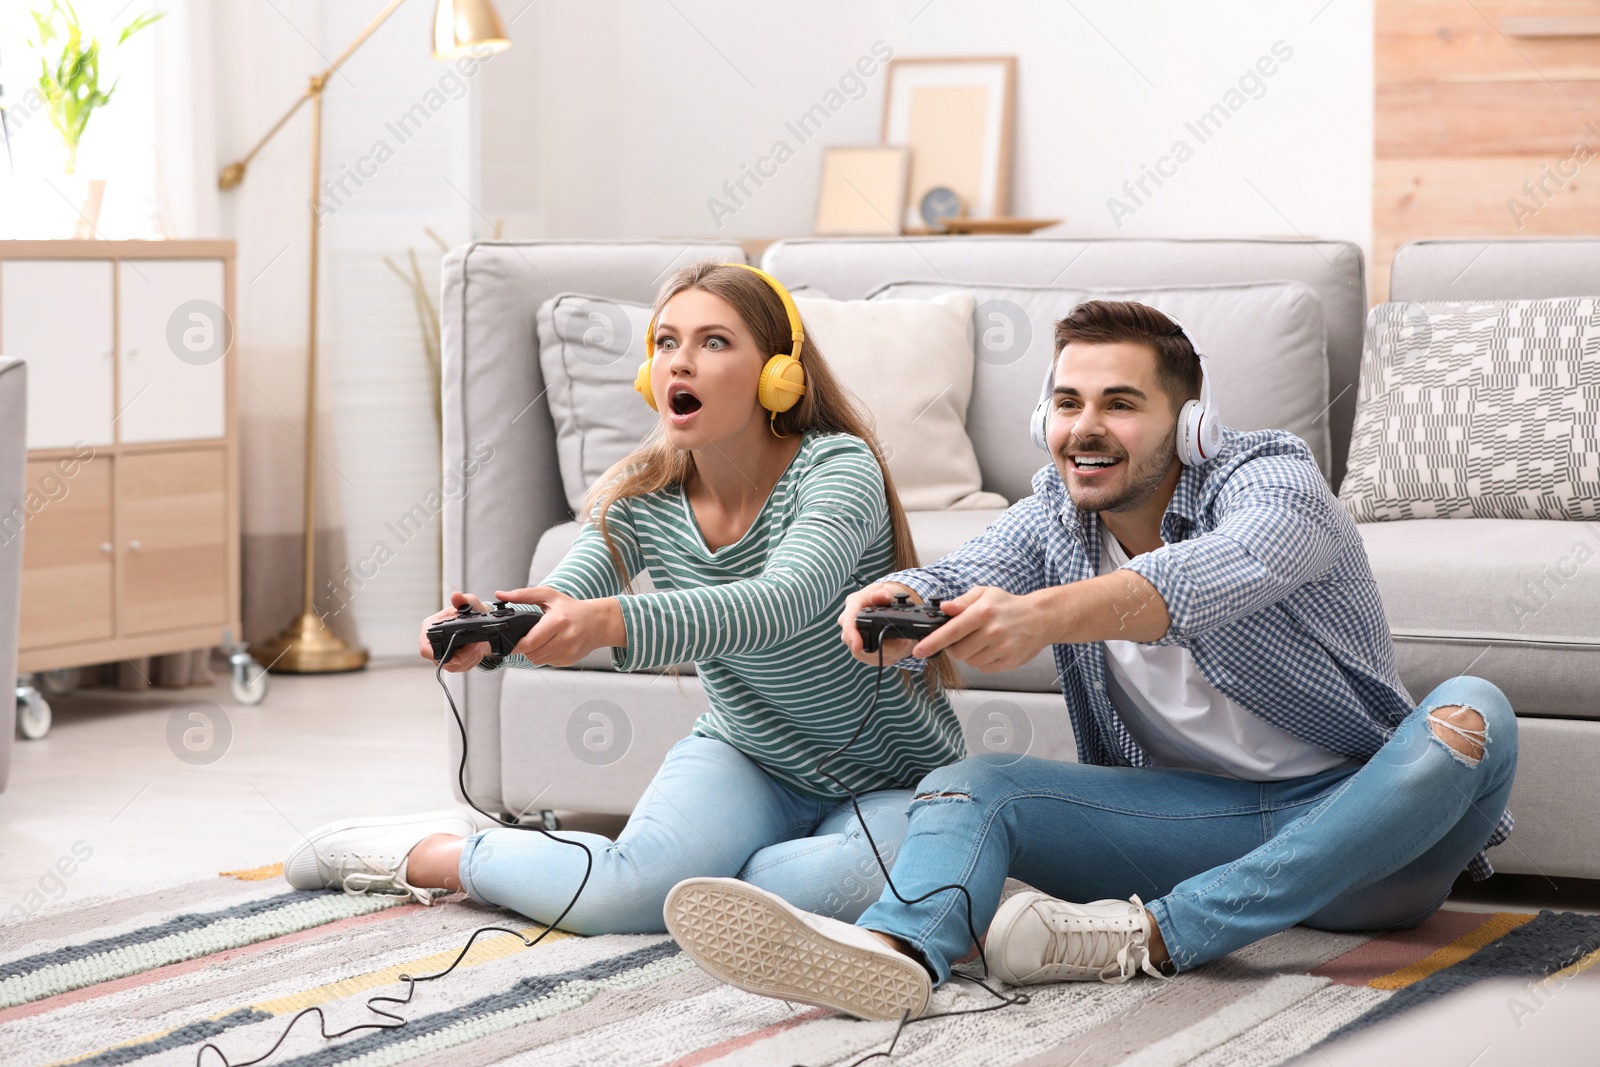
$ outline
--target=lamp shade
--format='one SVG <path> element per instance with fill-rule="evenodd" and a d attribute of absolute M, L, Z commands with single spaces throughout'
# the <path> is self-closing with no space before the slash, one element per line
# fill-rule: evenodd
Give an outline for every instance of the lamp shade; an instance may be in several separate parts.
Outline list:
<path fill-rule="evenodd" d="M 451 59 L 470 54 L 481 54 L 485 46 L 491 54 L 505 50 L 511 43 L 491 0 L 439 0 L 435 13 L 433 54 L 435 58 Z"/>

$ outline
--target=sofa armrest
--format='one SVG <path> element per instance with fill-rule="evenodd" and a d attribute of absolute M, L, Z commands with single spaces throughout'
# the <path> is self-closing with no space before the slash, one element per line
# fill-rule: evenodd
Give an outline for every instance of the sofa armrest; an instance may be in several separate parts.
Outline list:
<path fill-rule="evenodd" d="M 23 500 L 26 460 L 26 366 L 22 360 L 0 358 L 0 687 L 12 688 L 16 679 L 23 538 Z M 7 786 L 15 728 L 16 700 L 0 691 L 0 792 Z"/>
<path fill-rule="evenodd" d="M 443 580 L 447 587 L 488 596 L 495 590 L 525 586 L 536 544 L 545 529 L 571 518 L 561 483 L 553 425 L 538 356 L 537 314 L 542 302 L 563 292 L 584 292 L 621 300 L 649 302 L 677 266 L 705 259 L 746 261 L 740 246 L 724 242 L 550 242 L 476 242 L 451 250 L 443 261 L 441 283 L 442 431 L 444 486 L 443 529 Z M 499 716 L 501 673 L 470 672 L 448 678 L 468 731 L 470 755 L 466 781 L 475 801 L 492 811 L 502 807 Z M 461 756 L 454 723 L 449 723 L 451 780 Z"/>

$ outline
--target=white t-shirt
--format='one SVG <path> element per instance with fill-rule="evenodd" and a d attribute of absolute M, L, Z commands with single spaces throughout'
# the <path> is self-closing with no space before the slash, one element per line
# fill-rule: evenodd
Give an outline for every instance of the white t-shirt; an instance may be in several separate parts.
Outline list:
<path fill-rule="evenodd" d="M 1313 776 L 1346 764 L 1357 766 L 1359 762 L 1300 739 L 1256 715 L 1220 692 L 1208 681 L 1189 651 L 1178 645 L 1157 645 L 1106 639 L 1107 693 L 1129 732 L 1158 766 L 1192 770 L 1250 781 L 1273 781 Z M 1108 574 L 1130 562 L 1116 537 L 1101 523 L 1100 528 L 1102 549 L 1099 574 Z"/>

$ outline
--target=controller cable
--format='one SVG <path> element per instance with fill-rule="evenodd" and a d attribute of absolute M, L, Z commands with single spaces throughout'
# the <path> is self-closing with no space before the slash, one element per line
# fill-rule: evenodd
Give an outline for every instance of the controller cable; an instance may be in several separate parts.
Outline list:
<path fill-rule="evenodd" d="M 498 926 L 485 926 L 474 930 L 456 958 L 442 971 L 423 976 L 397 975 L 397 980 L 407 984 L 404 997 L 377 995 L 367 998 L 367 1010 L 387 1021 L 358 1024 L 330 1033 L 327 1028 L 327 1018 L 320 1006 L 307 1007 L 292 1017 L 272 1046 L 255 1059 L 234 1063 L 212 1041 L 202 1045 L 196 1054 L 196 1067 L 203 1067 L 204 1052 L 215 1052 L 223 1067 L 254 1067 L 273 1056 L 302 1017 L 315 1013 L 323 1040 L 333 1040 L 365 1029 L 388 1030 L 404 1026 L 407 1020 L 377 1005 L 409 1005 L 417 984 L 444 978 L 457 968 L 479 936 L 490 932 L 507 934 L 520 938 L 528 949 L 537 945 L 570 913 L 586 887 L 593 870 L 593 851 L 581 842 L 560 837 L 538 825 L 530 826 L 508 821 L 477 806 L 464 786 L 468 744 L 464 721 L 442 676 L 444 664 L 450 660 L 455 640 L 453 633 L 436 664 L 435 678 L 445 694 L 461 740 L 462 750 L 457 773 L 459 792 L 471 808 L 502 828 L 539 832 L 554 842 L 583 849 L 586 859 L 585 873 L 575 893 L 560 915 L 532 940 L 517 931 Z M 973 919 L 973 900 L 965 886 L 954 883 L 936 888 L 912 900 L 898 890 L 859 806 L 857 793 L 825 768 L 857 742 L 877 708 L 885 668 L 883 648 L 880 644 L 872 698 L 856 729 L 843 745 L 822 757 L 816 771 L 848 795 L 859 824 L 889 889 L 900 903 L 911 907 L 952 889 L 962 894 L 969 937 L 974 946 L 980 944 Z M 955 1016 L 984 1013 L 1030 1002 L 1027 993 L 1005 995 L 982 980 L 954 972 L 951 976 L 973 983 L 998 1001 L 982 1008 L 934 1013 L 913 1020 L 903 1014 L 887 1048 L 867 1055 L 849 1065 L 854 1067 L 876 1058 L 890 1058 L 904 1029 L 913 1023 Z M 989 977 L 988 964 L 979 953 L 984 979 Z"/>
<path fill-rule="evenodd" d="M 973 918 L 973 901 L 967 888 L 958 882 L 938 887 L 913 899 L 903 895 L 894 883 L 889 870 L 860 810 L 857 793 L 824 768 L 855 744 L 862 734 L 876 709 L 880 695 L 885 667 L 884 652 L 880 637 L 874 692 L 868 708 L 854 732 L 842 746 L 823 757 L 816 771 L 847 794 L 859 824 L 889 889 L 901 904 L 909 907 L 922 903 L 939 894 L 954 890 L 961 894 L 965 909 L 965 919 L 972 945 L 976 948 L 980 943 Z M 1031 998 L 1025 993 L 1006 994 L 991 987 L 986 981 L 953 971 L 951 978 L 959 978 L 980 988 L 999 1002 L 979 1008 L 938 1012 L 909 1019 L 909 1013 L 903 1014 L 886 1049 L 871 1053 L 852 1062 L 848 1067 L 856 1067 L 875 1058 L 891 1058 L 896 1044 L 907 1025 L 941 1018 L 984 1013 L 1029 1003 Z M 983 980 L 990 977 L 987 961 L 979 951 Z"/>
<path fill-rule="evenodd" d="M 456 958 L 442 971 L 424 976 L 398 975 L 397 980 L 407 984 L 404 997 L 376 995 L 366 1000 L 368 1010 L 387 1021 L 358 1024 L 330 1033 L 327 1028 L 327 1018 L 320 1006 L 312 1006 L 299 1011 L 283 1029 L 276 1042 L 264 1053 L 254 1059 L 233 1063 L 214 1043 L 206 1042 L 196 1053 L 196 1067 L 201 1067 L 204 1054 L 208 1049 L 216 1053 L 223 1067 L 252 1067 L 270 1058 L 286 1040 L 298 1021 L 306 1015 L 314 1014 L 318 1017 L 321 1036 L 326 1040 L 336 1039 L 365 1029 L 388 1030 L 404 1026 L 409 1021 L 377 1005 L 403 1006 L 411 1001 L 417 984 L 441 979 L 457 968 L 479 936 L 492 932 L 508 934 L 520 938 L 526 948 L 534 947 L 559 925 L 576 904 L 587 884 L 593 869 L 593 854 L 591 849 L 580 841 L 559 837 L 538 825 L 530 826 L 508 821 L 481 808 L 472 799 L 465 786 L 465 769 L 467 758 L 467 736 L 464 723 L 448 686 L 442 677 L 444 664 L 451 658 L 456 635 L 451 634 L 444 652 L 436 662 L 435 678 L 445 694 L 461 738 L 462 750 L 458 771 L 458 785 L 462 796 L 472 809 L 503 828 L 540 832 L 553 841 L 582 849 L 586 857 L 586 872 L 571 900 L 554 921 L 535 937 L 530 939 L 518 931 L 499 926 L 485 926 L 474 930 Z"/>

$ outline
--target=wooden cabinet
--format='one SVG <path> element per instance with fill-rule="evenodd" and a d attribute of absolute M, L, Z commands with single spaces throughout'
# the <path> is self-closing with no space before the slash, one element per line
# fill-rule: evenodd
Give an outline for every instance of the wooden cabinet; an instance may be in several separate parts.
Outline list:
<path fill-rule="evenodd" d="M 222 260 L 172 259 L 118 263 L 118 330 L 119 344 L 117 420 L 120 440 L 125 443 L 218 439 L 225 436 L 225 369 L 221 359 L 211 359 L 226 341 L 227 326 L 213 310 L 224 305 L 224 266 Z"/>
<path fill-rule="evenodd" d="M 228 630 L 239 636 L 239 532 L 234 394 L 237 371 L 231 336 L 233 257 L 232 242 L 0 242 L 0 352 L 29 362 L 28 459 L 19 671 L 28 672 L 178 652 L 222 643 Z"/>
<path fill-rule="evenodd" d="M 145 634 L 200 624 L 222 625 L 228 622 L 228 553 L 226 456 L 221 448 L 125 455 L 119 459 L 117 512 L 120 558 L 119 633 Z"/>
<path fill-rule="evenodd" d="M 85 449 L 82 456 L 29 460 L 26 470 L 25 510 L 31 512 L 25 526 L 21 640 L 22 647 L 91 643 L 114 632 L 113 605 L 112 461 Z"/>

